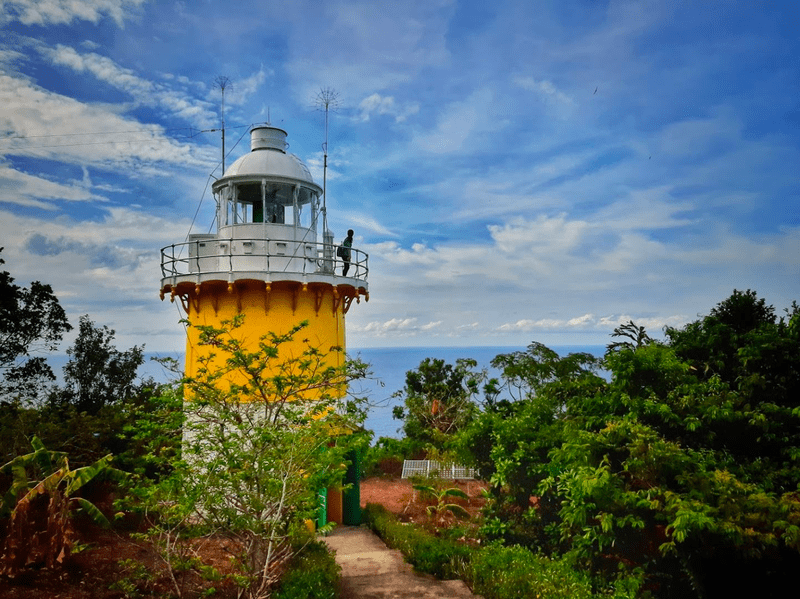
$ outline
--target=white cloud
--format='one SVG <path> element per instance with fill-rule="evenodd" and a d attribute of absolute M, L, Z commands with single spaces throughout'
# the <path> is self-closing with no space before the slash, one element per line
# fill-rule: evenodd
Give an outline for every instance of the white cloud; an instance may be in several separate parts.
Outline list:
<path fill-rule="evenodd" d="M 385 115 L 393 116 L 396 122 L 403 122 L 410 116 L 419 113 L 419 105 L 415 103 L 408 104 L 403 107 L 396 103 L 394 97 L 390 96 L 382 96 L 376 92 L 362 100 L 359 105 L 360 117 L 360 121 L 369 121 L 372 114 Z"/>
<path fill-rule="evenodd" d="M 608 204 L 597 212 L 596 217 L 604 228 L 622 231 L 663 229 L 690 225 L 696 223 L 696 218 L 688 218 L 679 214 L 694 211 L 694 204 L 684 200 L 676 200 L 671 196 L 672 186 L 663 186 L 654 188 L 633 190 L 625 196 Z"/>
<path fill-rule="evenodd" d="M 564 327 L 566 321 L 559 319 L 541 319 L 537 320 L 523 319 L 512 323 L 505 323 L 499 326 L 497 330 L 504 332 L 529 332 L 539 330 L 556 330 Z"/>
<path fill-rule="evenodd" d="M 595 318 L 593 314 L 585 314 L 585 315 L 577 317 L 572 318 L 567 321 L 567 325 L 571 327 L 581 327 L 593 324 L 595 322 Z"/>
<path fill-rule="evenodd" d="M 372 232 L 378 235 L 392 237 L 399 237 L 399 235 L 391 231 L 371 216 L 365 214 L 343 213 L 338 216 L 339 220 L 346 222 L 351 223 L 354 229 L 364 229 Z"/>
<path fill-rule="evenodd" d="M 363 332 L 373 333 L 379 336 L 384 335 L 389 332 L 415 330 L 419 328 L 416 324 L 417 318 L 409 318 L 401 319 L 393 318 L 384 322 L 373 321 L 361 327 L 356 326 L 353 330 L 359 330 Z"/>
<path fill-rule="evenodd" d="M 550 80 L 537 80 L 529 76 L 516 76 L 512 78 L 513 83 L 522 88 L 536 93 L 542 98 L 549 102 L 553 102 L 562 106 L 573 107 L 576 103 L 573 98 L 557 88 Z"/>
<path fill-rule="evenodd" d="M 131 95 L 139 104 L 149 106 L 159 106 L 168 110 L 177 117 L 196 124 L 201 127 L 209 126 L 215 122 L 216 116 L 209 102 L 200 100 L 176 90 L 170 89 L 138 76 L 133 70 L 120 66 L 112 60 L 96 53 L 81 54 L 71 47 L 60 44 L 53 49 L 40 44 L 37 49 L 55 64 L 67 67 L 79 73 L 89 72 L 98 80 Z M 241 84 L 242 90 L 232 97 L 241 102 L 264 80 L 264 73 L 263 69 Z"/>
<path fill-rule="evenodd" d="M 259 70 L 247 77 L 235 81 L 231 81 L 226 88 L 225 96 L 226 104 L 237 105 L 243 105 L 249 100 L 264 83 L 268 76 L 272 77 L 275 73 L 271 70 L 267 71 L 262 64 Z M 219 102 L 220 96 L 220 91 L 218 86 L 212 86 L 208 98 L 210 102 Z"/>
<path fill-rule="evenodd" d="M 531 253 L 539 255 L 543 254 L 552 259 L 559 254 L 567 254 L 578 247 L 584 240 L 590 226 L 588 222 L 577 220 L 569 220 L 565 213 L 554 217 L 541 215 L 532 221 L 519 217 L 511 220 L 503 225 L 490 225 L 488 228 L 500 251 L 511 254 Z"/>
<path fill-rule="evenodd" d="M 689 159 L 693 159 L 711 153 L 727 152 L 740 141 L 743 127 L 741 120 L 733 115 L 730 109 L 721 107 L 714 110 L 714 115 L 706 118 L 690 118 L 672 123 L 664 127 L 659 133 L 660 141 L 658 151 L 668 156 L 684 157 Z"/>
<path fill-rule="evenodd" d="M 380 93 L 410 83 L 421 70 L 446 65 L 450 57 L 446 38 L 450 17 L 455 7 L 454 0 L 438 0 L 422 3 L 376 3 L 367 1 L 333 0 L 320 6 L 314 3 L 298 3 L 293 6 L 298 20 L 289 23 L 290 58 L 285 70 L 294 78 L 295 97 L 303 104 L 314 98 L 321 87 L 332 87 L 342 92 L 341 101 L 344 106 L 353 106 L 376 90 Z"/>
<path fill-rule="evenodd" d="M 640 316 L 633 316 L 629 314 L 617 315 L 610 315 L 598 318 L 591 314 L 586 314 L 581 316 L 565 319 L 541 319 L 537 320 L 525 319 L 500 325 L 496 330 L 507 333 L 521 332 L 525 333 L 580 330 L 606 331 L 611 332 L 614 328 L 633 320 L 637 325 L 645 327 L 652 336 L 657 337 L 665 326 L 680 327 L 690 320 L 685 315 L 675 315 L 663 317 Z"/>
<path fill-rule="evenodd" d="M 7 48 L 0 47 L 0 66 L 2 66 L 13 70 L 17 65 L 25 60 L 25 55 L 21 52 Z"/>
<path fill-rule="evenodd" d="M 462 101 L 453 102 L 444 107 L 433 131 L 417 134 L 411 144 L 424 151 L 434 154 L 445 154 L 463 150 L 468 140 L 475 142 L 475 135 L 498 129 L 498 124 L 492 121 L 489 115 L 493 114 L 492 105 L 494 98 L 494 92 L 488 88 L 481 88 Z"/>
<path fill-rule="evenodd" d="M 56 208 L 45 200 L 88 201 L 102 199 L 92 193 L 82 185 L 64 184 L 52 181 L 12 168 L 8 165 L 0 162 L 0 201 L 20 205 L 52 210 Z"/>
<path fill-rule="evenodd" d="M 126 19 L 131 18 L 137 9 L 148 0 L 5 0 L 0 7 L 3 11 L 2 21 L 18 20 L 26 25 L 40 25 L 69 24 L 77 20 L 81 20 L 97 23 L 104 17 L 108 17 L 112 19 L 121 27 Z"/>
<path fill-rule="evenodd" d="M 83 165 L 98 165 L 122 167 L 163 162 L 194 166 L 209 164 L 202 153 L 188 145 L 178 143 L 167 137 L 161 126 L 143 124 L 119 115 L 106 107 L 86 104 L 65 96 L 50 92 L 19 78 L 0 73 L 0 104 L 5 107 L 0 116 L 0 128 L 7 132 L 7 137 L 0 144 L 0 152 L 6 155 L 28 156 L 51 159 Z"/>
<path fill-rule="evenodd" d="M 104 218 L 97 221 L 80 221 L 64 216 L 45 219 L 19 216 L 0 209 L 0 236 L 3 240 L 5 267 L 23 284 L 35 279 L 51 285 L 73 321 L 81 314 L 89 313 L 98 322 L 110 325 L 121 333 L 118 337 L 121 346 L 142 344 L 143 338 L 132 333 L 147 321 L 154 331 L 172 329 L 172 335 L 161 336 L 156 347 L 180 349 L 182 343 L 177 314 L 158 298 L 161 272 L 158 248 L 184 238 L 189 223 L 187 219 L 162 218 L 140 211 L 117 207 L 104 208 Z M 155 340 L 148 336 L 148 343 Z"/>

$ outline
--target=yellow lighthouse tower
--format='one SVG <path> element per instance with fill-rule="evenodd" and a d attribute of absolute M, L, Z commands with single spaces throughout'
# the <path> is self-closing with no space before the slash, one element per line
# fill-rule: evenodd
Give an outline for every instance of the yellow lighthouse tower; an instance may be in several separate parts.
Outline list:
<path fill-rule="evenodd" d="M 368 300 L 368 256 L 354 247 L 338 252 L 328 229 L 321 187 L 314 182 L 308 169 L 300 159 L 287 151 L 286 130 L 270 126 L 256 126 L 251 131 L 251 151 L 234 162 L 212 186 L 217 208 L 217 233 L 190 235 L 187 242 L 166 246 L 161 253 L 161 297 L 177 298 L 191 324 L 217 327 L 239 314 L 244 315 L 241 342 L 254 349 L 266 333 L 285 334 L 303 320 L 309 323 L 302 335 L 319 348 L 345 347 L 345 316 L 354 301 Z M 191 327 L 187 336 L 185 375 L 194 376 L 208 348 L 200 346 L 198 329 Z M 331 359 L 342 360 L 342 353 L 334 353 Z M 338 520 L 335 509 L 332 518 Z"/>

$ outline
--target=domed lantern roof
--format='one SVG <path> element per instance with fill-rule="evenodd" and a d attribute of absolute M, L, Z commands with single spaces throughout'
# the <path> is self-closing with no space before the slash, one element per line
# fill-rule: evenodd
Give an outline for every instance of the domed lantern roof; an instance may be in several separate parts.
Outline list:
<path fill-rule="evenodd" d="M 251 151 L 237 159 L 226 171 L 223 177 L 216 181 L 212 187 L 215 192 L 231 183 L 259 182 L 263 181 L 293 185 L 299 185 L 315 195 L 321 195 L 322 191 L 321 187 L 315 183 L 308 168 L 298 156 L 287 152 L 286 130 L 270 126 L 259 126 L 251 129 Z M 301 193 L 301 203 L 310 200 L 311 193 Z"/>

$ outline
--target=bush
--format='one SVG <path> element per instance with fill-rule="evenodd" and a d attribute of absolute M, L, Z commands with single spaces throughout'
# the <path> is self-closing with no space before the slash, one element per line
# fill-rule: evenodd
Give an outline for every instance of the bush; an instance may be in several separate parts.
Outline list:
<path fill-rule="evenodd" d="M 642 592 L 642 578 L 637 574 L 620 575 L 613 583 L 594 593 L 590 579 L 568 558 L 551 559 L 534 553 L 522 547 L 504 547 L 498 544 L 478 549 L 470 548 L 457 542 L 436 537 L 409 524 L 400 523 L 385 507 L 377 504 L 368 504 L 363 512 L 366 522 L 390 547 L 400 550 L 416 570 L 445 579 L 460 578 L 485 599 L 507 599 L 537 597 L 552 599 L 581 599 L 601 596 L 610 599 L 626 599 L 649 596 Z"/>
<path fill-rule="evenodd" d="M 537 555 L 522 547 L 504 547 L 497 545 L 492 545 L 474 553 L 471 572 L 474 592 L 482 595 L 487 599 L 525 599 L 531 597 L 546 597 L 550 599 L 579 599 L 592 597 L 591 582 L 564 559 L 552 560 L 546 557 Z"/>
<path fill-rule="evenodd" d="M 426 454 L 422 443 L 408 438 L 398 439 L 387 437 L 380 437 L 374 446 L 368 448 L 362 462 L 362 476 L 366 478 L 378 476 L 401 476 L 404 459 L 420 459 Z"/>
<path fill-rule="evenodd" d="M 294 557 L 288 569 L 284 574 L 277 590 L 274 595 L 275 599 L 336 599 L 338 595 L 340 568 L 336 563 L 333 555 L 323 542 L 314 541 L 306 545 L 300 553 Z"/>
<path fill-rule="evenodd" d="M 390 547 L 401 551 L 407 560 L 418 571 L 430 574 L 442 579 L 453 579 L 462 577 L 470 561 L 472 549 L 453 541 L 436 537 L 426 531 L 415 528 L 411 525 L 400 523 L 382 505 L 368 503 L 363 513 L 366 522 Z"/>

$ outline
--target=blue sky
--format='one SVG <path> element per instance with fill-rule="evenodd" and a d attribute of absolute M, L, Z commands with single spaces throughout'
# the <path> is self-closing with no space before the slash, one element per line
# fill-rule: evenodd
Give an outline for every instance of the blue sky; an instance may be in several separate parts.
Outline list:
<path fill-rule="evenodd" d="M 340 240 L 351 226 L 356 232 L 354 245 L 370 254 L 370 302 L 353 306 L 347 317 L 348 347 L 562 344 L 606 344 L 614 327 L 630 318 L 655 333 L 697 318 L 736 289 L 755 289 L 780 311 L 800 295 L 800 61 L 799 10 L 794 3 L 557 0 L 477 2 L 434 0 L 419 2 L 286 1 L 6 0 L 0 3 L 0 232 L 5 267 L 21 282 L 50 282 L 74 324 L 82 313 L 115 329 L 120 347 L 145 343 L 147 351 L 181 351 L 184 338 L 175 306 L 158 300 L 160 247 L 184 240 L 197 213 L 192 232 L 207 232 L 214 218 L 209 175 L 219 176 L 220 134 L 202 131 L 219 127 L 220 94 L 214 78 L 227 75 L 226 109 L 228 164 L 247 150 L 247 126 L 268 121 L 289 131 L 290 150 L 302 158 L 320 182 L 325 119 L 314 103 L 321 88 L 336 89 L 340 104 L 330 121 L 328 191 L 329 223 Z"/>

